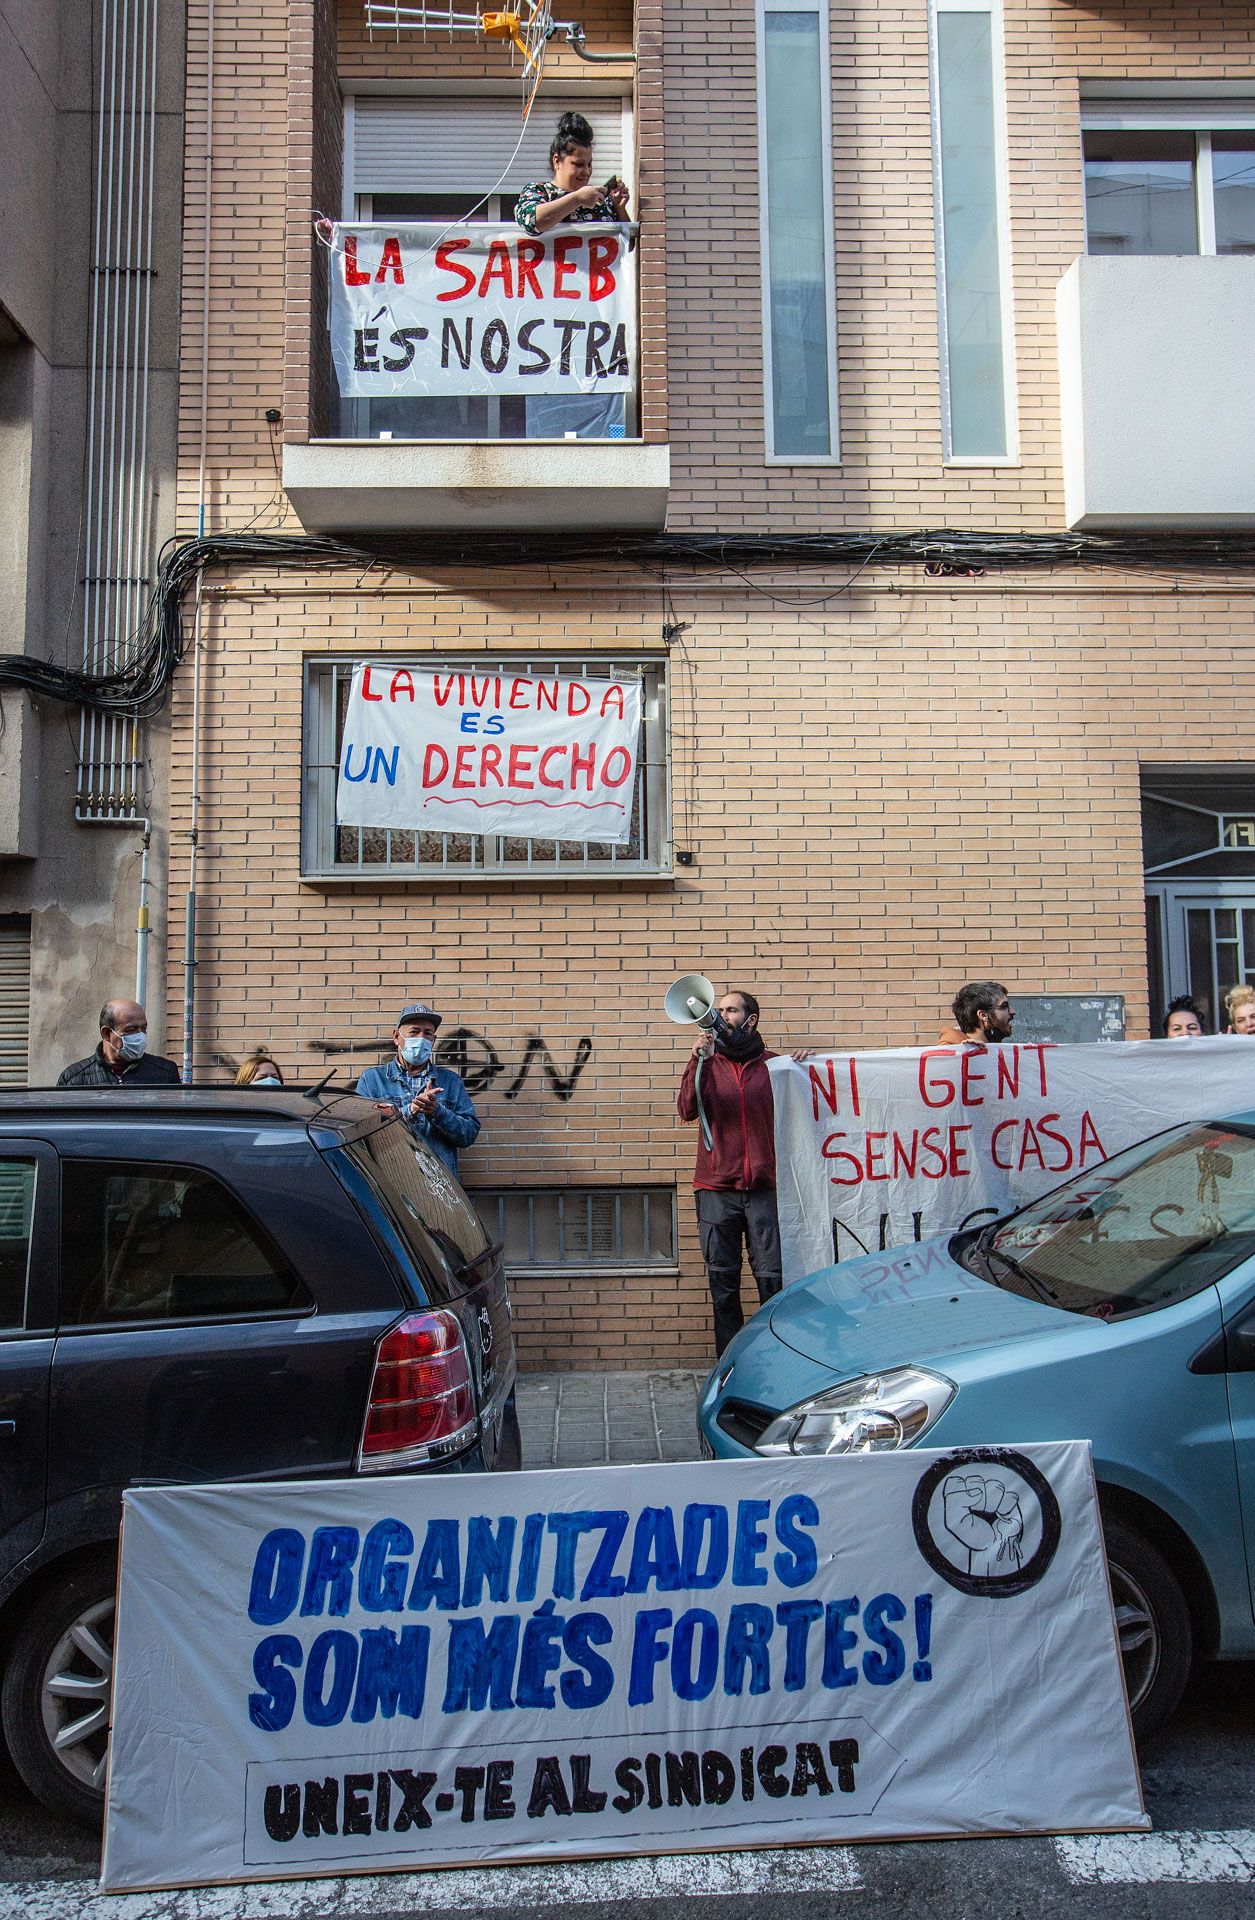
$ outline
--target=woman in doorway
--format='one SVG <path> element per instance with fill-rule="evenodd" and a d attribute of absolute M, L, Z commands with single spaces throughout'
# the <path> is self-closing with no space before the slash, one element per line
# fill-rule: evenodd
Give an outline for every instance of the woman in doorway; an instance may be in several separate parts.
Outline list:
<path fill-rule="evenodd" d="M 1228 1016 L 1228 1034 L 1255 1037 L 1255 988 L 1243 984 L 1234 987 L 1226 994 L 1225 1005 Z"/>
<path fill-rule="evenodd" d="M 1176 1040 L 1203 1037 L 1204 1031 L 1200 1010 L 1191 998 L 1183 995 L 1172 1000 L 1166 1009 L 1163 1024 L 1163 1033 L 1166 1038 Z"/>
<path fill-rule="evenodd" d="M 524 231 L 541 237 L 565 223 L 620 222 L 628 220 L 629 190 L 615 175 L 599 185 L 592 183 L 593 131 L 585 116 L 569 111 L 560 117 L 550 148 L 551 179 L 524 187 L 515 204 L 515 220 Z M 526 409 L 527 438 L 623 439 L 625 431 L 624 395 L 596 391 L 528 397 Z"/>

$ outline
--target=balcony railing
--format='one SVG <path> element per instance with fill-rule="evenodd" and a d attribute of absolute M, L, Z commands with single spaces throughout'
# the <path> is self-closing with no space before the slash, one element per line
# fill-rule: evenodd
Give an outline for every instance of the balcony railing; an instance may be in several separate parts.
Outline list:
<path fill-rule="evenodd" d="M 284 446 L 284 487 L 303 525 L 311 531 L 568 526 L 577 493 L 581 527 L 656 528 L 666 521 L 670 455 L 665 442 L 640 437 L 636 228 L 625 223 L 565 223 L 543 236 L 496 223 L 383 225 L 337 225 L 331 233 L 330 351 L 339 397 L 338 436 Z"/>
<path fill-rule="evenodd" d="M 1069 268 L 1057 290 L 1063 464 L 1068 524 L 1081 529 L 1234 527 L 1255 525 L 1255 351 L 1255 258 L 1236 256 L 1084 256 Z"/>
<path fill-rule="evenodd" d="M 340 437 L 358 440 L 621 440 L 637 437 L 637 299 L 633 226 L 568 222 L 545 235 L 529 235 L 515 225 L 485 224 L 341 225 L 332 238 L 331 352 L 340 396 Z"/>

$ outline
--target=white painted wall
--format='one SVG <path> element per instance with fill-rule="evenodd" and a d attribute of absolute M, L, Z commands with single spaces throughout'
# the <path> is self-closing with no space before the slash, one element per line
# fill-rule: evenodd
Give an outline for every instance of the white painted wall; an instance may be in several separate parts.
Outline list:
<path fill-rule="evenodd" d="M 1073 262 L 1056 290 L 1066 514 L 1069 527 L 1091 530 L 1155 527 L 1198 528 L 1255 525 L 1255 257 L 1083 257 Z"/>

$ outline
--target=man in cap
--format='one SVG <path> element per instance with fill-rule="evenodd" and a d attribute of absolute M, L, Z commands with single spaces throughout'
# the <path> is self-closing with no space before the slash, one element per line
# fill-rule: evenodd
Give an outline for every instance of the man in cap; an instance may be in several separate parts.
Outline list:
<path fill-rule="evenodd" d="M 455 1176 L 458 1170 L 458 1150 L 474 1143 L 481 1124 L 465 1086 L 457 1074 L 434 1064 L 434 1043 L 443 1016 L 425 1003 L 415 1002 L 402 1009 L 392 1036 L 396 1050 L 394 1057 L 384 1065 L 368 1068 L 358 1079 L 356 1093 L 394 1108 L 412 1134 L 425 1142 Z"/>

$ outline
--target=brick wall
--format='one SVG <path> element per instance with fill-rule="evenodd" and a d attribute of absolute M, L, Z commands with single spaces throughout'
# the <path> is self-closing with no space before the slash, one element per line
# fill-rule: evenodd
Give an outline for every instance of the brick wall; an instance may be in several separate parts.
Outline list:
<path fill-rule="evenodd" d="M 1138 761 L 1240 761 L 1250 752 L 1252 623 L 1246 587 L 1077 575 L 938 583 L 868 569 L 848 592 L 824 577 L 711 575 L 658 582 L 554 563 L 532 574 L 451 579 L 234 574 L 209 581 L 205 604 L 198 1059 L 269 1043 L 289 1070 L 322 1072 L 324 1038 L 389 1028 L 404 998 L 428 994 L 517 1068 L 532 1033 L 568 1068 L 584 1034 L 594 1050 L 570 1102 L 557 1102 L 536 1073 L 509 1103 L 504 1073 L 480 1099 L 485 1133 L 463 1168 L 472 1184 L 675 1182 L 681 1191 L 681 1275 L 573 1276 L 518 1283 L 520 1346 L 527 1365 L 700 1364 L 709 1355 L 708 1314 L 687 1193 L 695 1139 L 671 1115 L 687 1042 L 660 1014 L 661 991 L 692 965 L 760 992 L 769 1042 L 882 1045 L 932 1038 L 958 982 L 992 972 L 1022 992 L 1123 991 L 1135 1034 L 1147 1026 Z M 924 8 L 860 3 L 832 10 L 843 469 L 764 468 L 751 9 L 639 12 L 640 68 L 663 76 L 640 115 L 642 187 L 665 170 L 672 525 L 716 528 L 942 524 L 1057 528 L 1062 524 L 1052 306 L 1055 281 L 1081 244 L 1077 90 L 1081 76 L 1232 76 L 1248 71 L 1255 9 L 1007 4 L 1021 466 L 1006 472 L 941 467 Z M 671 658 L 675 840 L 696 856 L 670 883 L 306 884 L 300 881 L 301 695 L 304 657 L 558 650 L 661 652 L 664 614 L 691 624 Z M 291 293 L 312 257 L 298 179 L 335 165 L 331 135 L 315 128 L 313 80 L 288 69 L 320 18 L 313 0 L 218 0 L 207 459 L 209 526 L 294 526 L 277 489 L 262 408 L 280 401 L 287 338 L 286 431 L 303 431 L 292 342 L 304 336 L 305 304 Z M 203 5 L 190 8 L 181 524 L 195 523 L 199 459 L 205 45 Z M 173 694 L 171 995 L 178 1002 L 191 778 L 191 673 L 184 667 Z M 367 45 L 347 4 L 339 12 L 341 71 L 395 74 L 396 50 Z M 311 99 L 309 141 L 288 123 L 303 86 Z"/>

